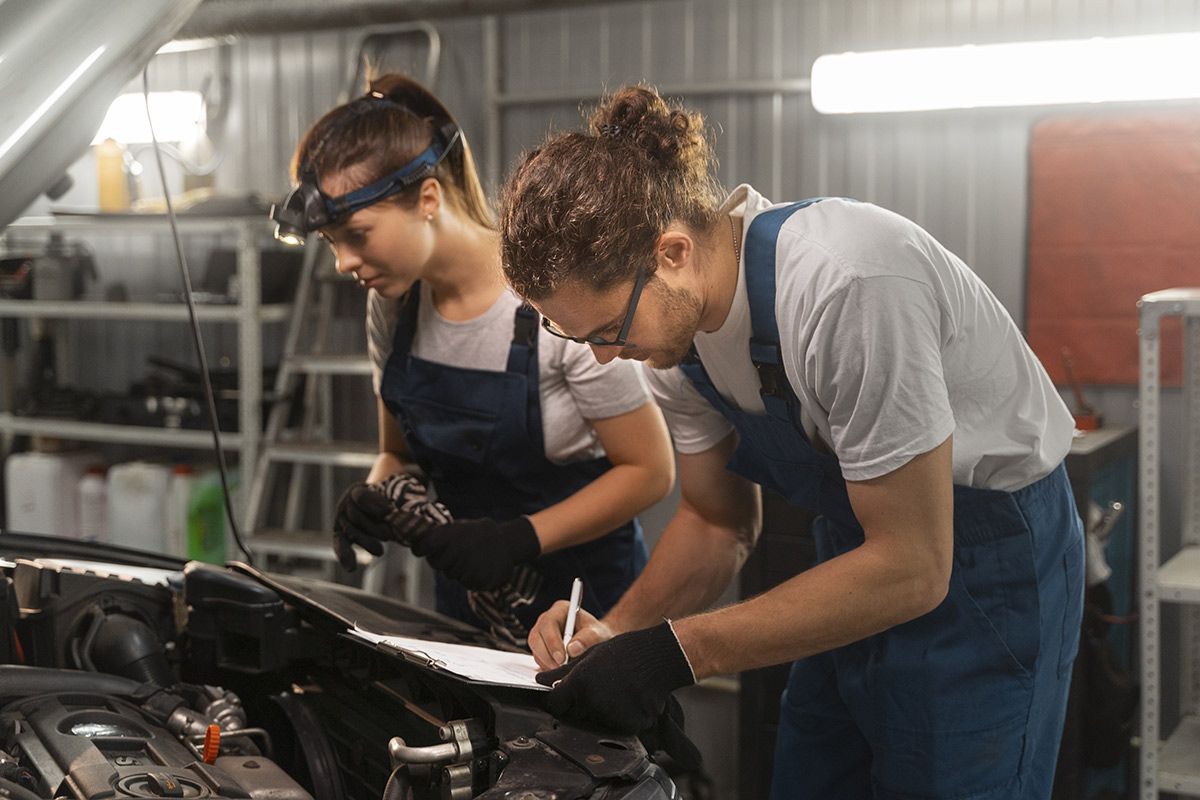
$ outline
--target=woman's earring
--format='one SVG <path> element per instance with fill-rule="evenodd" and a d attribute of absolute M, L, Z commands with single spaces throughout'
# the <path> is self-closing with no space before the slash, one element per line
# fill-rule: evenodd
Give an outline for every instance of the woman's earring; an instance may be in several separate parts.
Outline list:
<path fill-rule="evenodd" d="M 433 219 L 433 215 L 431 214 L 427 214 L 426 217 L 426 222 L 428 223 L 432 223 Z"/>

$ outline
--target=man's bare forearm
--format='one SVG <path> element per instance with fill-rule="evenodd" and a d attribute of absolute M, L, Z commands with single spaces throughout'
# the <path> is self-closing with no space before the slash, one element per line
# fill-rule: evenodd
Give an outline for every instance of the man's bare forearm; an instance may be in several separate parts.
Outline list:
<path fill-rule="evenodd" d="M 854 642 L 929 612 L 945 597 L 946 584 L 919 560 L 906 558 L 905 554 L 868 542 L 859 548 L 810 569 L 755 598 L 716 611 L 675 621 L 675 630 L 698 678 L 747 670 L 792 661 Z"/>
<path fill-rule="evenodd" d="M 710 607 L 720 596 L 741 567 L 753 546 L 754 531 L 737 531 L 708 523 L 694 513 L 681 508 L 667 525 L 644 571 L 603 621 L 617 633 L 653 626 L 664 618 L 697 613 Z"/>

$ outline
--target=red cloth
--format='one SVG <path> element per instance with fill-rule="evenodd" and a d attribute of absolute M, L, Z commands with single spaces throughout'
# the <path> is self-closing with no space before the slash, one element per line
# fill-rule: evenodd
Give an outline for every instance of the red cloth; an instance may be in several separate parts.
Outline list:
<path fill-rule="evenodd" d="M 1063 347 L 1071 349 L 1077 378 L 1084 384 L 1138 384 L 1137 300 L 1142 294 L 1166 288 L 1200 285 L 1200 111 L 1191 109 L 1064 114 L 1036 123 L 1031 136 L 1027 300 L 1027 333 L 1030 344 L 1057 384 L 1067 383 L 1062 357 Z M 1164 327 L 1163 349 L 1164 383 L 1179 385 L 1181 364 L 1181 333 L 1171 319 Z"/>

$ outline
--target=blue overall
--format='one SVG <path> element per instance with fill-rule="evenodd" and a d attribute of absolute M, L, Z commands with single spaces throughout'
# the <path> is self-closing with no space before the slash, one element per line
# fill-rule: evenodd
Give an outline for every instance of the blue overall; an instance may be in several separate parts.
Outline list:
<path fill-rule="evenodd" d="M 606 457 L 556 465 L 545 457 L 538 370 L 538 315 L 533 309 L 522 305 L 514 316 L 514 336 L 504 372 L 460 368 L 428 361 L 411 355 L 420 291 L 415 285 L 404 299 L 393 339 L 393 350 L 384 368 L 380 393 L 385 405 L 398 421 L 410 452 L 433 482 L 438 498 L 457 519 L 488 517 L 501 521 L 535 513 L 573 494 L 612 467 Z M 553 601 L 569 598 L 574 577 L 583 578 L 583 607 L 599 616 L 612 607 L 645 566 L 647 554 L 639 523 L 635 520 L 597 539 L 541 556 L 532 565 L 544 578 L 534 603 L 513 610 L 528 630 Z M 436 610 L 486 629 L 487 625 L 469 609 L 465 587 L 440 573 L 436 573 Z"/>
<path fill-rule="evenodd" d="M 954 486 L 954 562 L 948 596 L 933 612 L 861 641 L 793 663 L 781 704 L 772 793 L 773 800 L 830 800 L 872 798 L 1049 798 L 1063 722 L 1069 681 L 1080 632 L 1083 586 L 1082 528 L 1062 465 L 1047 476 L 1015 493 Z M 836 457 L 812 445 L 800 425 L 799 404 L 783 370 L 775 311 L 776 246 L 780 228 L 788 218 L 819 198 L 767 211 L 754 218 L 745 237 L 745 273 L 752 325 L 751 354 L 760 378 L 766 415 L 736 410 L 720 396 L 697 358 L 682 367 L 701 393 L 735 426 L 741 439 L 728 468 L 777 491 L 795 505 L 819 513 L 813 531 L 819 563 L 862 545 L 865 535 L 852 510 Z"/>

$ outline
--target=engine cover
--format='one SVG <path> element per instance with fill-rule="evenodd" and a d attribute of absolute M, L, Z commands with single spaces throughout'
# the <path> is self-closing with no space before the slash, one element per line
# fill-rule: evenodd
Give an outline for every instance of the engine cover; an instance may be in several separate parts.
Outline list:
<path fill-rule="evenodd" d="M 10 704 L 0 714 L 0 747 L 10 753 L 38 779 L 40 793 L 47 797 L 69 797 L 79 800 L 99 798 L 197 798 L 210 797 L 285 800 L 313 800 L 309 794 L 271 761 L 263 757 L 218 759 L 219 766 L 206 765 L 195 753 L 166 730 L 149 722 L 135 706 L 117 698 L 85 693 L 62 693 L 28 698 Z M 232 768 L 235 777 L 221 766 Z"/>

